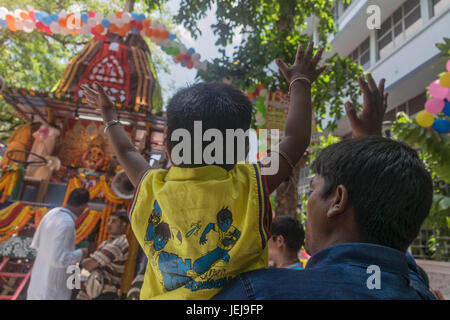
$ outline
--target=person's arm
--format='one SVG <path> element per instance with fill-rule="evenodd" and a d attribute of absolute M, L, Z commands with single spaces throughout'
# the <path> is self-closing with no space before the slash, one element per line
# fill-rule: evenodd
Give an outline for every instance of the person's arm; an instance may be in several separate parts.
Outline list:
<path fill-rule="evenodd" d="M 90 272 L 91 272 L 99 267 L 100 265 L 95 259 L 91 258 L 85 258 L 81 263 L 81 265 L 82 267 Z"/>
<path fill-rule="evenodd" d="M 148 170 L 150 167 L 145 159 L 131 142 L 121 124 L 114 124 L 108 128 L 106 133 L 112 145 L 115 154 L 120 164 L 124 169 L 132 184 L 136 187 L 144 171 Z M 99 83 L 95 82 L 96 90 L 85 86 L 82 87 L 88 105 L 97 109 L 100 109 L 105 124 L 118 119 L 115 107 L 105 92 L 103 88 Z"/>
<path fill-rule="evenodd" d="M 367 82 L 361 77 L 358 78 L 358 82 L 364 97 L 363 102 L 363 108 L 360 114 L 357 114 L 355 107 L 351 102 L 346 102 L 345 105 L 346 113 L 350 123 L 354 137 L 371 136 L 371 135 L 380 136 L 382 135 L 382 125 L 385 112 L 387 108 L 387 103 L 388 93 L 384 93 L 385 85 L 385 79 L 381 79 L 378 88 L 371 74 L 366 75 Z"/>
<path fill-rule="evenodd" d="M 313 42 L 310 42 L 305 53 L 303 46 L 299 46 L 294 64 L 290 67 L 285 64 L 282 60 L 278 59 L 276 61 L 279 68 L 286 80 L 290 85 L 290 100 L 288 116 L 286 122 L 285 135 L 278 146 L 279 154 L 273 152 L 269 157 L 279 156 L 279 169 L 277 173 L 273 175 L 265 175 L 269 194 L 273 191 L 290 175 L 292 169 L 291 165 L 295 166 L 303 155 L 309 145 L 311 137 L 312 108 L 311 95 L 311 85 L 324 70 L 327 67 L 317 67 L 323 52 L 323 48 L 319 49 L 318 53 L 313 57 Z M 305 78 L 308 80 L 295 80 L 299 78 Z"/>
<path fill-rule="evenodd" d="M 49 260 L 54 267 L 63 268 L 74 265 L 82 260 L 86 256 L 88 252 L 86 248 L 72 250 L 75 240 L 75 233 L 73 229 L 73 225 L 67 224 L 56 231 L 57 233 L 54 241 L 59 244 L 55 248 L 53 254 Z M 39 248 L 42 250 L 44 248 Z"/>

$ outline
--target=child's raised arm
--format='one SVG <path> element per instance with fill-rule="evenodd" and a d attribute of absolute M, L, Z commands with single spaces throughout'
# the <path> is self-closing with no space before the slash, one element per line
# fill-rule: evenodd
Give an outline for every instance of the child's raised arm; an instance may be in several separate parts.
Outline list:
<path fill-rule="evenodd" d="M 288 115 L 286 124 L 285 135 L 278 146 L 278 152 L 272 152 L 271 157 L 279 155 L 279 171 L 274 175 L 266 175 L 266 179 L 269 193 L 275 190 L 290 174 L 292 169 L 298 162 L 306 150 L 310 142 L 311 134 L 312 110 L 311 95 L 311 85 L 324 70 L 327 67 L 317 67 L 323 52 L 323 48 L 319 49 L 318 53 L 313 57 L 313 51 L 314 43 L 310 41 L 306 53 L 301 45 L 299 46 L 294 64 L 290 67 L 279 59 L 276 60 L 281 72 L 290 86 L 290 102 Z"/>
<path fill-rule="evenodd" d="M 126 134 L 122 126 L 118 121 L 117 112 L 111 101 L 106 94 L 101 84 L 95 83 L 96 90 L 85 86 L 82 87 L 88 105 L 100 110 L 106 127 L 106 133 L 110 141 L 119 162 L 124 169 L 133 186 L 137 186 L 144 171 L 151 168 L 143 156 L 139 153 Z"/>

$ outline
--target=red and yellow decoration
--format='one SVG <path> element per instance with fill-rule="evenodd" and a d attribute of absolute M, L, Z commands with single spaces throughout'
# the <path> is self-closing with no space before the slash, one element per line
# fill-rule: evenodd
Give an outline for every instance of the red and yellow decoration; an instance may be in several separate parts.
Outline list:
<path fill-rule="evenodd" d="M 0 192 L 2 192 L 2 195 L 0 199 L 0 203 L 4 203 L 7 197 L 9 197 L 12 193 L 17 182 L 18 178 L 18 174 L 17 170 L 12 169 L 14 170 L 8 171 L 1 177 L 0 178 Z"/>

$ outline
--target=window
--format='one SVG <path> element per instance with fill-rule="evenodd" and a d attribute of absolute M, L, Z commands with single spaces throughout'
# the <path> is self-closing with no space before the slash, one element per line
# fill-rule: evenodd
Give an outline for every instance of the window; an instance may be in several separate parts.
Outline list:
<path fill-rule="evenodd" d="M 397 47 L 409 37 L 418 31 L 422 25 L 422 21 L 420 4 L 420 0 L 408 0 L 398 9 L 382 24 L 380 29 L 377 31 L 378 53 L 377 59 L 381 59 L 390 53 L 393 49 Z M 442 1 L 450 1 L 450 0 L 439 0 Z"/>
<path fill-rule="evenodd" d="M 352 60 L 360 65 L 365 69 L 371 68 L 370 67 L 370 41 L 368 37 L 361 45 L 352 52 L 349 56 Z"/>
<path fill-rule="evenodd" d="M 445 10 L 450 4 L 450 0 L 431 0 L 431 17 L 433 17 L 439 14 Z"/>

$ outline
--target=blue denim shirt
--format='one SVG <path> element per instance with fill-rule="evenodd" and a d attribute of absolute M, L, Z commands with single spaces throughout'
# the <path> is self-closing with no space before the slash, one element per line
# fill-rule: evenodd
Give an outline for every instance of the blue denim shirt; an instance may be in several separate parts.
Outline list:
<path fill-rule="evenodd" d="M 311 257 L 304 270 L 272 269 L 263 269 L 242 274 L 237 277 L 217 295 L 212 299 L 225 300 L 298 300 L 361 299 L 365 300 L 374 299 L 436 299 L 428 289 L 416 271 L 414 259 L 403 252 L 385 246 L 363 243 L 347 243 L 330 246 L 318 252 Z M 380 268 L 380 289 L 375 288 L 369 289 L 368 283 L 373 284 L 375 273 L 367 268 L 373 264 Z"/>

